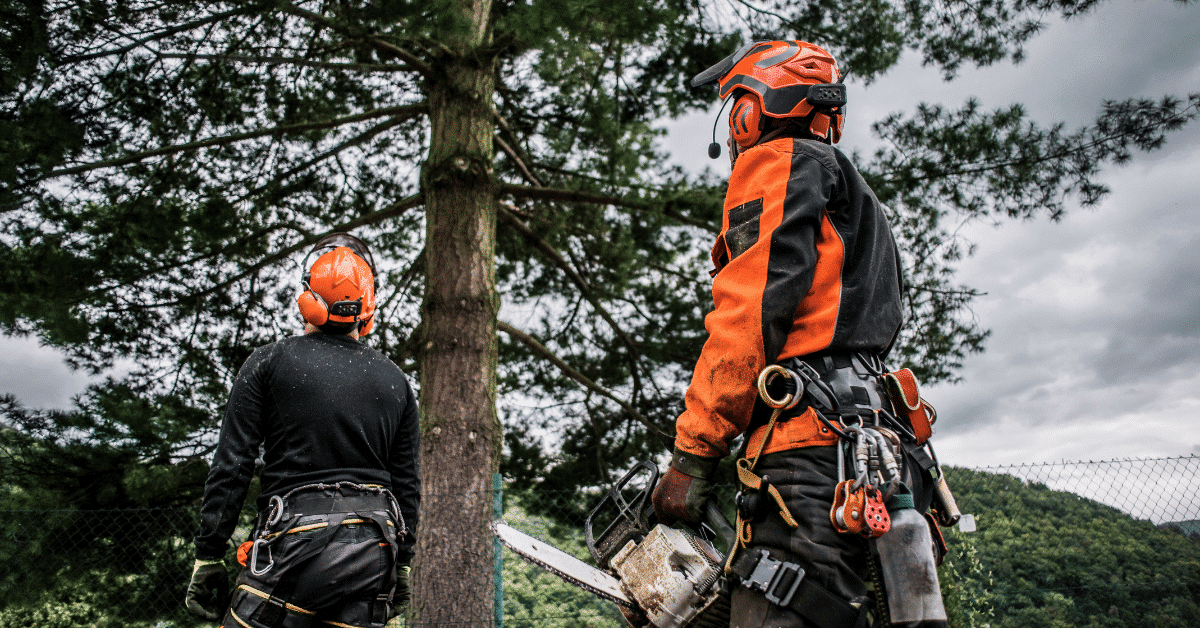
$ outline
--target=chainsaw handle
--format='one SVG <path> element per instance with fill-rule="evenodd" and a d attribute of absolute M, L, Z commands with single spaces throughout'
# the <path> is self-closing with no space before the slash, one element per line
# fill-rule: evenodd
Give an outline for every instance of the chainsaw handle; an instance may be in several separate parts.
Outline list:
<path fill-rule="evenodd" d="M 631 538 L 640 538 L 647 534 L 652 526 L 650 520 L 653 515 L 651 496 L 660 476 L 657 465 L 649 461 L 640 461 L 614 484 L 588 516 L 584 523 L 585 540 L 589 551 L 598 565 L 606 568 L 608 560 Z M 621 492 L 640 472 L 649 472 L 649 478 L 645 486 L 629 501 Z M 598 516 L 615 510 L 616 515 L 604 528 L 598 538 L 594 533 L 593 525 Z"/>
<path fill-rule="evenodd" d="M 708 527 L 724 544 L 726 548 L 733 548 L 736 541 L 736 534 L 734 529 L 725 517 L 713 500 L 710 498 L 706 502 L 703 525 Z"/>

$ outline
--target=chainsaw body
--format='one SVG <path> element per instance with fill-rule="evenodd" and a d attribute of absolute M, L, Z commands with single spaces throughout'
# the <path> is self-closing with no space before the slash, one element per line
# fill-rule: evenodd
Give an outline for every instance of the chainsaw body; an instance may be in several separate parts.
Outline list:
<path fill-rule="evenodd" d="M 640 542 L 630 541 L 612 558 L 610 568 L 617 575 L 625 591 L 637 604 L 648 622 L 658 628 L 689 628 L 709 609 L 718 606 L 723 582 L 721 557 L 711 545 L 686 531 L 667 527 L 659 523 Z M 726 595 L 725 619 L 728 620 L 728 596 Z"/>
<path fill-rule="evenodd" d="M 593 558 L 602 569 L 607 569 L 619 579 L 623 589 L 642 613 L 625 613 L 626 618 L 634 627 L 649 624 L 659 628 L 699 628 L 729 624 L 729 594 L 723 574 L 723 555 L 711 542 L 720 534 L 727 547 L 733 542 L 733 529 L 710 501 L 705 522 L 694 531 L 674 528 L 656 523 L 650 498 L 659 476 L 657 466 L 643 460 L 613 486 L 588 517 L 585 524 L 585 537 Z M 640 490 L 634 489 L 635 480 L 646 479 Z M 600 523 L 606 523 L 598 536 L 593 533 Z"/>

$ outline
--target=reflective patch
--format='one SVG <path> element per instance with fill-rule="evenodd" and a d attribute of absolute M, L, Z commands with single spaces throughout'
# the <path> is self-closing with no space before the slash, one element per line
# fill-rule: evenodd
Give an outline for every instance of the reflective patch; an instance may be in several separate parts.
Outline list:
<path fill-rule="evenodd" d="M 730 209 L 728 213 L 728 221 L 729 227 L 725 235 L 725 239 L 732 259 L 737 257 L 746 251 L 758 241 L 759 222 L 763 209 L 763 199 L 759 198 Z"/>

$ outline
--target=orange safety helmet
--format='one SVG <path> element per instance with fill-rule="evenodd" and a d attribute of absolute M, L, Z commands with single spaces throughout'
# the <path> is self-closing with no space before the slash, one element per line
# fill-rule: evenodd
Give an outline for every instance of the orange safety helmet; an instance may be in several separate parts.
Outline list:
<path fill-rule="evenodd" d="M 304 321 L 323 328 L 328 325 L 349 329 L 351 325 L 357 324 L 360 336 L 368 334 L 373 327 L 375 308 L 375 285 L 376 267 L 372 255 L 364 242 L 348 233 L 334 233 L 319 240 L 304 260 L 303 290 L 296 300 Z M 307 267 L 307 259 L 314 255 L 318 255 L 311 267 Z"/>
<path fill-rule="evenodd" d="M 753 41 L 692 79 L 692 86 L 697 87 L 715 82 L 719 84 L 719 95 L 722 100 L 733 96 L 736 100 L 729 118 L 731 138 L 742 151 L 753 146 L 761 139 L 767 118 L 807 121 L 809 133 L 832 144 L 840 141 L 846 95 L 843 77 L 833 56 L 821 47 L 803 41 Z"/>

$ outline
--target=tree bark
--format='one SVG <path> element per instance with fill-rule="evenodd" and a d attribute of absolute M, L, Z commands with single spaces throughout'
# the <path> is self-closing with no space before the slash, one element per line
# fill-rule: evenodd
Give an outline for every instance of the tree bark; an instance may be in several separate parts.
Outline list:
<path fill-rule="evenodd" d="M 422 169 L 422 186 L 426 201 L 426 284 L 422 307 L 423 333 L 420 362 L 420 403 L 422 411 L 422 503 L 414 569 L 414 603 L 408 618 L 409 626 L 442 623 L 490 627 L 493 623 L 493 544 L 488 526 L 492 518 L 491 476 L 498 468 L 502 439 L 496 408 L 497 320 L 499 301 L 495 283 L 495 238 L 498 183 L 494 170 L 493 135 L 494 56 L 484 48 L 490 41 L 490 0 L 461 0 L 459 19 L 444 39 L 445 51 L 433 64 L 427 90 L 431 124 L 429 157 Z"/>

